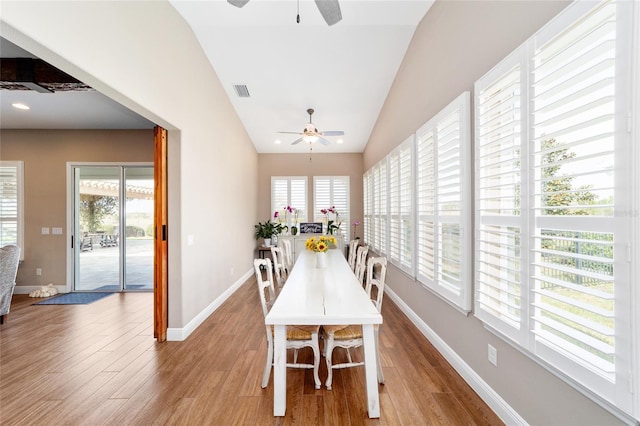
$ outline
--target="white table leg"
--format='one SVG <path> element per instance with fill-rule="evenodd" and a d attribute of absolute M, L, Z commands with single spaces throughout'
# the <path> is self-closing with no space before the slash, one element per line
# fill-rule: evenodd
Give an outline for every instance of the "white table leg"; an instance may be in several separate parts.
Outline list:
<path fill-rule="evenodd" d="M 379 394 L 378 391 L 377 366 L 377 357 L 374 333 L 374 326 L 371 324 L 363 324 L 363 340 L 365 364 L 365 371 L 367 394 L 367 404 L 369 416 L 371 418 L 380 418 Z"/>
<path fill-rule="evenodd" d="M 284 416 L 286 411 L 286 325 L 275 325 L 274 328 L 274 384 L 274 416 Z M 375 372 L 375 361 L 373 367 Z"/>

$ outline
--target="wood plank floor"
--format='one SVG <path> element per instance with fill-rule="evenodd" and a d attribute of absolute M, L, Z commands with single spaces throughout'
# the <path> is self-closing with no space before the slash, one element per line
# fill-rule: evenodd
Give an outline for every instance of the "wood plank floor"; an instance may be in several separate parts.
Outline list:
<path fill-rule="evenodd" d="M 380 347 L 385 384 L 380 386 L 381 419 L 368 419 L 365 405 L 364 372 L 362 366 L 334 372 L 333 390 L 315 390 L 311 371 L 289 369 L 287 373 L 287 412 L 284 418 L 273 418 L 273 376 L 266 390 L 260 387 L 266 351 L 265 330 L 255 279 L 250 279 L 184 342 L 155 343 L 152 329 L 152 293 L 115 294 L 88 305 L 32 305 L 38 300 L 14 294 L 11 312 L 0 327 L 0 424 L 7 425 L 366 425 L 495 425 L 503 423 L 484 403 L 387 297 L 383 305 L 384 324 L 380 334 Z M 310 359 L 310 349 L 300 352 L 301 359 Z M 326 379 L 326 368 L 322 359 L 320 377 Z"/>

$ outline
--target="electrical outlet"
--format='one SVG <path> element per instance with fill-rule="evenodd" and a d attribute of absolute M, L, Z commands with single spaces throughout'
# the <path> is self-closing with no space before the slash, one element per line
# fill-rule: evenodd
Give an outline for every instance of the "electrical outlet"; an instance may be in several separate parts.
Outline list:
<path fill-rule="evenodd" d="M 488 344 L 488 361 L 493 365 L 497 367 L 497 349 L 490 344 Z"/>
<path fill-rule="evenodd" d="M 36 274 L 37 276 L 41 276 L 42 274 L 42 269 L 40 268 L 36 268 Z"/>

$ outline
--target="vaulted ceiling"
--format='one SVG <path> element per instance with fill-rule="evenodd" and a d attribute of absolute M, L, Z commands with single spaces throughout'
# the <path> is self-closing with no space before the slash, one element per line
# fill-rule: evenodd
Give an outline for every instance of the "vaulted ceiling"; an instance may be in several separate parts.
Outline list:
<path fill-rule="evenodd" d="M 339 0 L 342 19 L 333 25 L 327 25 L 314 2 L 309 0 L 251 0 L 240 9 L 223 0 L 196 1 L 186 0 L 169 0 L 192 28 L 220 80 L 257 150 L 262 153 L 285 153 L 306 152 L 310 148 L 304 143 L 290 144 L 300 136 L 278 132 L 301 132 L 309 121 L 308 108 L 314 108 L 313 122 L 319 131 L 344 131 L 344 136 L 326 136 L 331 144 L 314 147 L 314 152 L 359 152 L 363 150 L 417 25 L 431 6 L 431 0 Z M 0 127 L 8 128 L 151 128 L 153 124 L 93 90 L 78 86 L 76 90 L 57 90 L 53 93 L 41 93 L 34 90 L 0 90 L 1 108 Z M 0 51 L 2 58 L 29 58 L 33 56 L 3 39 Z M 28 114 L 9 106 L 18 100 L 31 105 Z"/>

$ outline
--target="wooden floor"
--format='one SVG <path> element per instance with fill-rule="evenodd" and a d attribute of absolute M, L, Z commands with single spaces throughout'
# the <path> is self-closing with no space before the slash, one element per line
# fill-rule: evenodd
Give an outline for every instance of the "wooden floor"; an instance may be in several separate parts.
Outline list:
<path fill-rule="evenodd" d="M 289 369 L 287 373 L 287 412 L 284 418 L 273 418 L 273 376 L 266 390 L 260 387 L 266 351 L 265 329 L 256 284 L 254 278 L 246 283 L 184 342 L 155 343 L 152 331 L 152 293 L 115 294 L 88 305 L 32 305 L 37 299 L 15 294 L 10 313 L 0 327 L 0 425 L 236 425 L 308 424 L 324 425 L 398 424 L 403 425 L 494 425 L 502 423 L 389 299 L 385 298 L 380 339 L 385 385 L 380 386 L 381 419 L 367 419 L 363 367 L 339 370 L 334 373 L 333 390 L 314 390 L 311 371 Z M 323 358 L 320 373 L 321 380 L 327 377 Z M 300 357 L 309 359 L 311 353 L 304 350 Z"/>

